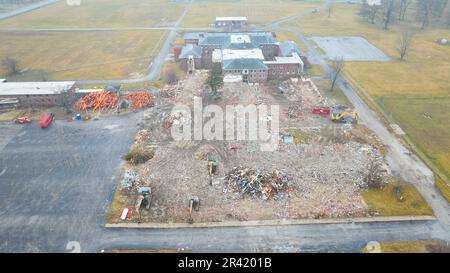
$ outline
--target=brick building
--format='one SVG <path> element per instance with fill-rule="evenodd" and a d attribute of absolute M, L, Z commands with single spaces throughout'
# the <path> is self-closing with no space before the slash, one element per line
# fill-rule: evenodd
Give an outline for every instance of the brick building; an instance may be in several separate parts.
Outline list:
<path fill-rule="evenodd" d="M 59 98 L 64 94 L 74 95 L 74 89 L 75 82 L 71 81 L 62 81 L 58 82 L 6 82 L 0 83 L 0 99 L 18 100 L 20 106 L 26 107 L 33 106 L 53 106 L 57 104 Z"/>
<path fill-rule="evenodd" d="M 294 42 L 290 41 L 279 43 L 276 39 L 272 32 L 255 31 L 253 32 L 193 32 L 184 34 L 185 45 L 182 50 L 182 52 L 189 52 L 192 58 L 196 68 L 208 69 L 212 67 L 213 62 L 220 62 L 225 75 L 242 76 L 242 81 L 255 82 L 261 82 L 270 79 L 281 79 L 291 77 L 296 77 L 303 72 L 304 66 L 303 55 L 298 47 Z M 180 55 L 180 65 L 184 70 L 188 71 L 187 58 L 181 59 L 182 53 Z"/>
<path fill-rule="evenodd" d="M 214 25 L 217 28 L 224 28 L 235 29 L 239 29 L 246 26 L 247 24 L 247 18 L 245 17 L 216 17 L 216 19 Z"/>
<path fill-rule="evenodd" d="M 202 55 L 203 49 L 200 47 L 194 44 L 187 44 L 187 45 L 183 47 L 178 57 L 179 61 L 180 61 L 180 65 L 183 70 L 190 72 L 194 71 L 196 69 L 201 69 L 202 67 Z"/>

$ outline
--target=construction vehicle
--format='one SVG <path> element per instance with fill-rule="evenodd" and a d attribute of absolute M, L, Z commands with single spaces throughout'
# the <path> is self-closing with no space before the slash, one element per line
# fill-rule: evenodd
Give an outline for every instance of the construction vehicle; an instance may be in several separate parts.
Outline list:
<path fill-rule="evenodd" d="M 31 123 L 31 119 L 29 117 L 25 116 L 24 117 L 20 117 L 15 119 L 14 122 L 20 124 Z"/>
<path fill-rule="evenodd" d="M 208 156 L 208 169 L 209 173 L 210 183 L 212 185 L 213 176 L 217 173 L 218 165 L 217 161 L 214 157 L 210 156 Z"/>
<path fill-rule="evenodd" d="M 342 123 L 357 123 L 358 119 L 358 113 L 354 111 L 345 111 L 343 112 L 332 112 L 330 117 L 333 122 Z"/>
<path fill-rule="evenodd" d="M 200 201 L 198 197 L 196 196 L 194 196 L 189 198 L 189 218 L 188 222 L 189 224 L 193 224 L 194 220 L 193 222 L 192 214 L 192 210 L 198 211 L 199 209 Z"/>
<path fill-rule="evenodd" d="M 150 207 L 152 195 L 151 188 L 149 187 L 140 187 L 138 190 L 138 195 L 135 204 L 135 210 L 137 214 L 138 218 L 138 223 L 140 223 L 142 218 L 141 219 L 142 213 L 142 209 L 144 209 L 144 208 L 148 210 Z"/>
<path fill-rule="evenodd" d="M 55 115 L 56 114 L 52 112 L 47 114 L 46 114 L 41 118 L 40 123 L 39 122 L 41 128 L 47 128 L 54 119 Z"/>

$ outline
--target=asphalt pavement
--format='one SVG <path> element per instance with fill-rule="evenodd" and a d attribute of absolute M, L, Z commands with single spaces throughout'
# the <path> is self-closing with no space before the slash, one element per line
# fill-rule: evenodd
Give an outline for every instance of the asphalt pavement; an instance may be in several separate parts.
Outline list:
<path fill-rule="evenodd" d="M 48 129 L 41 129 L 36 121 L 31 124 L 22 125 L 10 123 L 0 124 L 0 138 L 3 142 L 0 149 L 0 252 L 63 252 L 68 241 L 77 241 L 81 244 L 96 237 L 96 233 L 105 225 L 105 213 L 112 199 L 122 162 L 122 157 L 129 149 L 143 114 L 141 113 L 106 118 L 84 122 L 55 121 Z"/>

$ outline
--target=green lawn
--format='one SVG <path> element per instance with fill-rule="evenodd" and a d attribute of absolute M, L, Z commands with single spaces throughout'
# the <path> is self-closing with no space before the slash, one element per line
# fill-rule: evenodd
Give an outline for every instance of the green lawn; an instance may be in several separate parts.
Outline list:
<path fill-rule="evenodd" d="M 391 216 L 414 215 L 433 215 L 433 212 L 421 195 L 412 185 L 402 182 L 400 182 L 395 179 L 381 189 L 370 189 L 366 191 L 362 191 L 361 193 L 370 210 L 375 213 L 382 216 Z M 394 187 L 400 187 L 401 195 L 404 198 L 401 202 L 394 193 Z"/>
<path fill-rule="evenodd" d="M 406 241 L 384 242 L 380 243 L 382 253 L 436 253 L 442 252 L 446 253 L 450 252 L 450 244 L 444 241 L 430 240 L 419 240 L 417 241 Z"/>
<path fill-rule="evenodd" d="M 164 26 L 171 25 L 178 19 L 186 5 L 183 1 L 178 2 L 169 0 L 99 0 L 82 0 L 81 6 L 70 6 L 64 1 L 24 14 L 5 20 L 0 21 L 0 28 L 65 28 L 88 27 L 119 27 L 142 26 L 150 27 L 153 26 Z"/>

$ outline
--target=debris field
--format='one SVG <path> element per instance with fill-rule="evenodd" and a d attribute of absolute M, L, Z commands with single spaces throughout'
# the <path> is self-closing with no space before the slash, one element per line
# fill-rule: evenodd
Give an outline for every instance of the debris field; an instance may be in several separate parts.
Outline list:
<path fill-rule="evenodd" d="M 382 178 L 387 183 L 392 176 L 383 158 L 382 146 L 376 137 L 362 125 L 335 124 L 327 116 L 312 114 L 312 108 L 332 106 L 335 102 L 322 97 L 312 81 L 299 79 L 273 84 L 250 85 L 243 83 L 226 83 L 214 97 L 203 83 L 207 72 L 197 71 L 175 85 L 167 86 L 160 91 L 157 105 L 144 112 L 144 130 L 138 133 L 135 144 L 153 148 L 154 156 L 145 163 L 133 166 L 127 165 L 124 170 L 124 196 L 127 206 L 133 206 L 139 186 L 150 186 L 153 193 L 150 209 L 142 213 L 143 222 L 187 222 L 189 218 L 188 201 L 190 196 L 199 196 L 201 209 L 192 213 L 193 222 L 205 222 L 340 217 L 369 216 L 369 210 L 359 191 L 367 188 L 366 177 L 369 164 L 377 161 L 383 169 Z M 214 104 L 223 108 L 227 105 L 254 104 L 280 105 L 280 138 L 278 149 L 271 151 L 262 151 L 259 141 L 197 140 L 174 141 L 170 134 L 170 128 L 180 117 L 169 114 L 173 105 L 181 103 L 192 106 L 194 96 L 202 97 L 203 105 Z M 208 155 L 217 159 L 217 173 L 209 177 Z M 134 178 L 135 182 L 129 184 L 128 177 Z"/>

